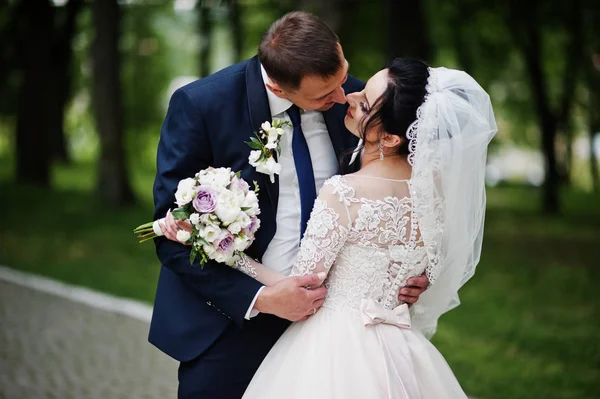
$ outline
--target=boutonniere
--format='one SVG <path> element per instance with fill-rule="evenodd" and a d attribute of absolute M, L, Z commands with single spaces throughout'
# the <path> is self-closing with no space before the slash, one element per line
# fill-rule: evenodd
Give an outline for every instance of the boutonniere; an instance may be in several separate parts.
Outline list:
<path fill-rule="evenodd" d="M 275 174 L 279 174 L 281 170 L 281 166 L 275 158 L 275 155 L 279 156 L 281 151 L 280 144 L 281 137 L 285 132 L 283 125 L 291 126 L 290 121 L 278 120 L 274 120 L 271 122 L 264 122 L 258 132 L 254 132 L 255 137 L 251 137 L 250 141 L 245 143 L 253 149 L 248 158 L 250 165 L 256 168 L 257 172 L 269 175 L 271 183 L 275 183 Z"/>

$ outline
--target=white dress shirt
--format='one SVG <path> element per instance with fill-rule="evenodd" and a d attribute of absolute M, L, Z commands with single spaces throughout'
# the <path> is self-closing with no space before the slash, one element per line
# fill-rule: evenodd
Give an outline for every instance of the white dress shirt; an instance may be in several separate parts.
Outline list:
<path fill-rule="evenodd" d="M 281 153 L 278 160 L 281 165 L 281 172 L 279 176 L 279 195 L 276 219 L 277 230 L 261 260 L 264 265 L 284 275 L 289 275 L 298 255 L 300 239 L 301 207 L 299 185 L 292 150 L 292 142 L 293 130 L 292 126 L 285 126 L 286 133 L 282 136 L 280 141 Z M 337 173 L 338 169 L 338 163 L 334 148 L 329 135 L 323 115 L 320 111 L 306 111 L 300 110 L 301 126 L 309 148 L 315 180 L 315 186 L 318 193 L 325 181 Z M 266 88 L 270 111 L 273 119 L 290 120 L 286 110 L 293 105 L 289 100 L 280 98 Z M 246 319 L 253 317 L 259 312 L 254 309 L 254 304 L 262 288 L 257 293 L 248 310 Z M 265 83 L 270 79 L 261 65 L 262 78 Z"/>

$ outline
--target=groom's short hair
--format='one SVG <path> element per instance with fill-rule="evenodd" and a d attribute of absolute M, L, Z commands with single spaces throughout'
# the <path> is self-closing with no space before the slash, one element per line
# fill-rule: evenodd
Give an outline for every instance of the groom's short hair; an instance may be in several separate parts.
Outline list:
<path fill-rule="evenodd" d="M 319 76 L 325 78 L 335 76 L 344 65 L 338 35 L 322 21 L 314 15 L 304 12 L 292 12 L 285 15 L 273 23 L 263 37 L 258 52 L 259 59 L 269 77 L 281 86 L 293 90 L 298 89 L 304 76 Z"/>

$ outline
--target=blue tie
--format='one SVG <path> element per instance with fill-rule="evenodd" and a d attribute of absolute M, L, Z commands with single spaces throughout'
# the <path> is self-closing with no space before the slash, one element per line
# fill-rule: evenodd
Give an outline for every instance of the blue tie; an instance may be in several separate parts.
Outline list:
<path fill-rule="evenodd" d="M 304 236 L 309 218 L 317 196 L 311 158 L 307 142 L 302 131 L 301 124 L 301 120 L 299 110 L 296 105 L 292 105 L 287 111 L 293 126 L 292 149 L 294 161 L 298 179 L 300 195 L 301 209 L 300 240 Z"/>

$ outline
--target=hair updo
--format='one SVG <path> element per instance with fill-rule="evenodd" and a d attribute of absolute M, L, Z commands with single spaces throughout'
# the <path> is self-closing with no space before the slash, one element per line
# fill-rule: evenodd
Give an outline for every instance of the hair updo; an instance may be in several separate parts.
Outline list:
<path fill-rule="evenodd" d="M 364 139 L 365 133 L 373 129 L 379 130 L 380 134 L 386 133 L 399 136 L 403 141 L 398 148 L 398 155 L 409 155 L 409 141 L 406 136 L 408 128 L 416 119 L 416 112 L 420 105 L 424 102 L 429 73 L 427 64 L 419 60 L 408 58 L 396 58 L 387 65 L 388 73 L 388 83 L 385 91 L 375 102 L 368 113 L 359 124 L 360 136 Z"/>

